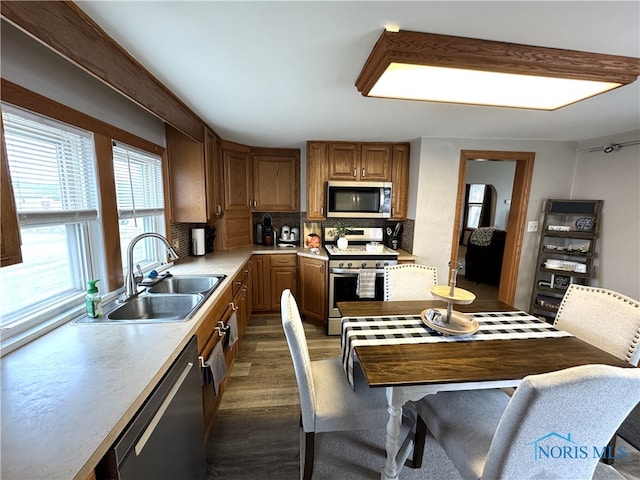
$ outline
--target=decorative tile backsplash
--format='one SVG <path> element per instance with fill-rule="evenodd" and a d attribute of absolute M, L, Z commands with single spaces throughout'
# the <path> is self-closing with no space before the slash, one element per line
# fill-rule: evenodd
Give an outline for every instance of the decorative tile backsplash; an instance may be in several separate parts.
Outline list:
<path fill-rule="evenodd" d="M 175 246 L 176 239 L 179 243 L 179 247 L 176 250 L 179 256 L 190 256 L 190 230 L 193 228 L 202 227 L 202 224 L 182 223 L 177 223 L 171 222 L 170 226 L 171 230 L 171 239 Z M 273 226 L 278 232 L 283 225 L 291 227 L 298 227 L 302 235 L 304 222 L 309 222 L 306 216 L 306 212 L 277 212 L 268 214 L 271 216 Z M 397 222 L 380 219 L 371 219 L 354 218 L 350 219 L 342 219 L 342 222 L 356 228 L 369 228 L 380 227 L 385 228 L 390 225 L 394 229 Z M 399 248 L 410 253 L 413 251 L 413 238 L 415 222 L 414 220 L 409 219 L 401 223 L 402 227 L 402 233 L 400 237 Z M 263 220 L 264 213 L 253 213 L 253 224 L 254 228 L 253 235 L 255 235 L 255 226 Z M 334 225 L 339 219 L 328 219 L 321 223 L 322 227 Z"/>

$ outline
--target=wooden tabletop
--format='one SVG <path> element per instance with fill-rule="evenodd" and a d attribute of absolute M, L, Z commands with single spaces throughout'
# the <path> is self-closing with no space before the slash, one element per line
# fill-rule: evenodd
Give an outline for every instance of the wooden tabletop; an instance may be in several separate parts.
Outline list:
<path fill-rule="evenodd" d="M 347 302 L 338 302 L 337 305 L 343 317 L 381 316 L 394 315 L 416 315 L 425 309 L 436 308 L 447 308 L 447 301 L 429 300 L 427 301 L 369 301 Z M 516 311 L 515 308 L 505 303 L 495 300 L 488 300 L 476 299 L 473 303 L 469 304 L 454 305 L 454 310 L 462 312 Z"/>
<path fill-rule="evenodd" d="M 632 365 L 589 344 L 574 337 L 468 341 L 424 344 L 377 345 L 357 346 L 355 350 L 369 385 L 373 387 L 495 381 L 521 379 L 527 375 L 544 373 L 585 364 L 606 364 L 623 367 L 632 367 Z M 442 307 L 444 302 L 430 301 L 413 302 L 342 302 L 337 305 L 344 316 L 367 316 L 416 315 L 426 308 Z M 470 312 L 501 311 L 515 311 L 513 307 L 497 301 L 478 300 L 471 305 L 455 305 L 456 310 Z"/>

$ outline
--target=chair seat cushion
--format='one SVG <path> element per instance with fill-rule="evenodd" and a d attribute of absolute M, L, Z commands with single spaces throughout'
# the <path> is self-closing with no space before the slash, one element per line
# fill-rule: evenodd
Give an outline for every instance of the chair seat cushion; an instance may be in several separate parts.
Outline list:
<path fill-rule="evenodd" d="M 504 391 L 498 389 L 484 390 L 442 392 L 425 397 L 417 403 L 417 409 L 432 434 L 440 444 L 465 479 L 477 479 L 481 478 L 486 458 L 497 426 L 510 398 Z M 475 415 L 475 411 L 481 411 L 483 415 Z M 461 436 L 460 432 L 467 432 Z"/>
<path fill-rule="evenodd" d="M 374 429 L 384 429 L 389 417 L 385 389 L 369 387 L 360 368 L 354 368 L 354 380 L 355 390 L 349 383 L 342 366 L 341 357 L 315 361 L 311 362 L 312 375 L 316 392 L 315 433 L 339 431 Z"/>

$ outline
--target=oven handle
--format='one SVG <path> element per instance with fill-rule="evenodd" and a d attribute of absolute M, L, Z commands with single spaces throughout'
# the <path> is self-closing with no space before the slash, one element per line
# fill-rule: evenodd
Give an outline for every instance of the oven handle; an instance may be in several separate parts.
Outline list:
<path fill-rule="evenodd" d="M 360 269 L 350 269 L 332 268 L 330 271 L 331 274 L 344 274 L 357 275 L 362 270 Z M 384 274 L 384 269 L 373 269 L 374 271 L 375 270 L 376 275 L 379 275 Z M 366 269 L 364 270 L 370 271 L 371 269 Z"/>

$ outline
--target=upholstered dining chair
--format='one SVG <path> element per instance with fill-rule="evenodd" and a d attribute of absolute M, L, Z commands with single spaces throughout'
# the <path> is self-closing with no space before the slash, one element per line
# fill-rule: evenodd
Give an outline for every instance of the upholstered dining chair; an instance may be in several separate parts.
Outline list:
<path fill-rule="evenodd" d="M 384 301 L 397 300 L 430 300 L 435 299 L 430 292 L 430 287 L 437 284 L 437 268 L 418 264 L 401 264 L 385 267 L 384 276 Z"/>
<path fill-rule="evenodd" d="M 299 392 L 301 412 L 301 442 L 300 449 L 301 475 L 304 480 L 312 479 L 314 457 L 314 439 L 316 433 L 376 429 L 384 430 L 389 416 L 385 389 L 370 389 L 360 369 L 354 369 L 354 388 L 348 382 L 339 357 L 321 360 L 311 361 L 309 354 L 302 322 L 296 301 L 290 290 L 286 288 L 281 295 L 281 315 L 285 334 L 293 362 Z"/>
<path fill-rule="evenodd" d="M 511 398 L 499 389 L 445 392 L 427 396 L 418 403 L 418 409 L 428 428 L 465 479 L 537 479 L 542 478 L 565 479 L 624 478 L 611 467 L 599 461 L 599 456 L 622 421 L 640 400 L 640 369 L 615 367 L 604 365 L 585 365 L 549 373 L 525 377 Z M 616 402 L 610 402 L 612 392 L 615 392 Z"/>
<path fill-rule="evenodd" d="M 580 339 L 634 365 L 638 365 L 640 357 L 640 302 L 609 289 L 572 284 L 568 288 L 560 304 L 554 323 L 555 328 L 569 332 Z"/>
<path fill-rule="evenodd" d="M 565 293 L 554 322 L 556 328 L 566 331 L 583 340 L 619 358 L 637 366 L 640 359 L 640 302 L 609 289 L 571 284 Z M 640 448 L 640 404 L 630 413 L 616 433 L 635 448 Z M 616 437 L 614 434 L 609 445 L 615 449 Z M 614 464 L 614 458 L 606 459 L 606 463 Z"/>

